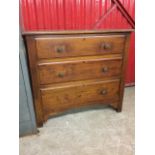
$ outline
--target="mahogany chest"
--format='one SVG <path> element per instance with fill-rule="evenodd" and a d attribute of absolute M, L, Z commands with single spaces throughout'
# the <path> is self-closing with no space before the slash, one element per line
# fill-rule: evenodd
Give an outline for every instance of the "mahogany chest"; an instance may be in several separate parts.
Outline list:
<path fill-rule="evenodd" d="M 28 32 L 23 34 L 27 49 L 29 67 L 33 93 L 33 97 L 35 109 L 37 124 L 38 126 L 42 126 L 45 121 L 51 116 L 55 115 L 70 109 L 85 106 L 97 104 L 107 104 L 109 105 L 118 111 L 121 111 L 123 98 L 125 73 L 129 44 L 130 30 L 108 30 L 106 31 L 56 31 L 34 32 Z"/>

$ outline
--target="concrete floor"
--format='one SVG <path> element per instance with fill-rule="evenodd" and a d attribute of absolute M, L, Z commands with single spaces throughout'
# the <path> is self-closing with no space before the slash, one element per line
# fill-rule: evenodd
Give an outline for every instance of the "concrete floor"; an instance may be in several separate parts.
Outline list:
<path fill-rule="evenodd" d="M 22 137 L 19 142 L 20 146 L 20 155 L 134 155 L 134 96 L 135 92 L 134 87 L 129 87 L 125 89 L 125 93 L 123 111 L 120 113 L 118 113 L 114 110 L 108 107 L 97 108 L 87 109 L 80 111 L 73 111 L 66 114 L 62 116 L 53 118 L 48 120 L 44 127 L 39 129 L 40 133 L 37 135 Z"/>

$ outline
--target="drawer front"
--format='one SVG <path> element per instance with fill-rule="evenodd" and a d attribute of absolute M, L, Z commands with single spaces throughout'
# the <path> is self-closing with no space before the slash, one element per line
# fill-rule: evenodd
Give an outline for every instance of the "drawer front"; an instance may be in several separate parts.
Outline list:
<path fill-rule="evenodd" d="M 36 42 L 36 46 L 37 54 L 38 58 L 42 59 L 45 58 L 50 58 L 69 57 L 80 56 L 95 55 L 99 55 L 117 53 L 121 53 L 123 50 L 124 46 L 125 36 L 123 35 L 110 35 L 108 36 L 94 36 L 72 37 L 65 37 L 67 36 L 61 37 L 57 37 L 53 38 L 49 36 L 47 37 L 41 37 L 35 38 Z"/>
<path fill-rule="evenodd" d="M 67 61 L 50 63 L 43 63 L 39 65 L 39 74 L 40 84 L 47 84 L 61 82 L 74 81 L 79 80 L 83 80 L 99 78 L 105 78 L 115 76 L 119 76 L 121 72 L 122 59 L 120 58 L 114 60 L 104 59 L 100 58 L 100 59 L 87 59 L 71 61 Z"/>
<path fill-rule="evenodd" d="M 49 88 L 47 88 L 41 89 L 42 100 L 43 110 L 45 118 L 50 114 L 56 113 L 61 111 L 79 106 L 80 106 L 97 103 L 102 103 L 106 102 L 106 103 L 114 101 L 113 102 L 120 100 L 119 99 L 119 80 L 112 80 L 110 81 L 94 81 L 84 82 L 78 83 L 80 82 L 74 82 L 73 84 L 67 85 L 61 85 Z"/>

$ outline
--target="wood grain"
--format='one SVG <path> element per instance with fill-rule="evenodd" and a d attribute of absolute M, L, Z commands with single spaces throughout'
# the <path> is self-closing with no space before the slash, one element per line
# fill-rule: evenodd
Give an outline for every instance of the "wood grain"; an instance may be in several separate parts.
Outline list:
<path fill-rule="evenodd" d="M 114 80 L 108 81 L 97 80 L 93 82 L 86 82 L 76 83 L 69 85 L 70 84 L 66 85 L 57 86 L 46 89 L 47 88 L 41 89 L 42 100 L 43 104 L 43 110 L 46 118 L 50 115 L 61 112 L 65 109 L 69 109 L 74 107 L 78 107 L 82 105 L 85 105 L 99 103 L 99 102 L 104 103 L 108 102 L 106 103 L 117 101 L 119 100 L 119 83 L 120 83 L 119 79 Z"/>
<path fill-rule="evenodd" d="M 38 70 L 40 78 L 40 84 L 47 84 L 61 82 L 73 81 L 90 79 L 101 78 L 105 79 L 104 78 L 116 76 L 120 76 L 122 63 L 122 58 L 120 57 L 113 59 L 115 58 L 106 58 L 106 59 L 98 57 L 99 58 L 93 59 L 89 59 L 86 57 L 81 60 L 77 59 L 73 61 L 67 61 L 53 62 L 43 63 L 39 64 L 39 68 Z"/>
<path fill-rule="evenodd" d="M 33 95 L 33 99 L 35 110 L 36 118 L 37 122 L 37 126 L 42 126 L 43 124 L 43 120 L 44 120 L 43 116 L 42 105 L 40 93 L 39 88 L 38 78 L 37 65 L 37 59 L 35 51 L 34 53 L 35 49 L 35 41 L 33 37 L 31 36 L 27 36 L 26 39 L 28 53 L 29 65 L 30 72 L 31 78 L 32 89 Z"/>
<path fill-rule="evenodd" d="M 120 101 L 118 102 L 117 111 L 120 112 L 122 111 L 123 100 L 124 94 L 125 80 L 126 71 L 128 59 L 129 46 L 130 40 L 130 33 L 126 35 L 125 48 L 124 46 L 123 59 L 122 67 L 121 72 L 122 70 L 120 85 Z"/>
<path fill-rule="evenodd" d="M 42 37 L 37 37 L 35 38 L 36 42 L 36 46 L 37 54 L 39 59 L 51 58 L 68 57 L 82 56 L 95 55 L 99 55 L 117 53 L 121 53 L 123 52 L 125 36 L 124 35 L 120 35 L 94 36 L 87 36 L 89 35 L 81 37 L 77 36 L 73 36 L 67 37 L 69 36 L 57 37 L 48 36 Z"/>
<path fill-rule="evenodd" d="M 116 31 L 112 30 L 110 31 L 82 31 L 36 32 L 28 32 L 23 35 L 27 46 L 27 50 L 29 67 L 33 92 L 33 99 L 35 108 L 37 123 L 38 126 L 42 126 L 45 121 L 51 116 L 56 115 L 67 110 L 84 106 L 98 104 L 106 104 L 110 105 L 115 109 L 120 112 L 122 108 L 124 89 L 124 83 L 127 61 L 128 57 L 129 39 L 131 30 L 118 30 Z"/>
<path fill-rule="evenodd" d="M 23 37 L 24 36 L 33 35 L 33 36 L 38 35 L 62 35 L 77 34 L 81 35 L 85 34 L 87 35 L 90 34 L 112 34 L 129 33 L 134 31 L 134 29 L 109 29 L 109 30 L 107 29 L 105 30 L 67 30 L 61 31 L 63 30 L 55 31 L 26 31 L 22 32 Z"/>

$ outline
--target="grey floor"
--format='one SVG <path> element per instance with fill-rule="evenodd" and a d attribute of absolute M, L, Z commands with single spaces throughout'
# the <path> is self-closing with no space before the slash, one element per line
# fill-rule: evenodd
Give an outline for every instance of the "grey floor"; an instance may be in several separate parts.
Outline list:
<path fill-rule="evenodd" d="M 28 136 L 20 138 L 19 143 L 20 151 L 20 155 L 134 155 L 134 96 L 135 92 L 134 87 L 129 87 L 125 89 L 125 93 L 123 110 L 120 114 L 108 107 L 97 108 L 87 109 L 80 111 L 68 112 L 67 114 L 57 117 L 48 120 L 44 127 L 39 129 L 40 131 L 39 135 Z"/>

